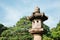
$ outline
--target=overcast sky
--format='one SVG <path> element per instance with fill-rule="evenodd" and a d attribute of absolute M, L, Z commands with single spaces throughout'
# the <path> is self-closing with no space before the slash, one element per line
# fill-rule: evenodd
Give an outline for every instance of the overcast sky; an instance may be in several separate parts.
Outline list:
<path fill-rule="evenodd" d="M 34 9 L 37 5 L 40 9 L 40 11 L 46 13 L 44 14 L 48 16 L 48 21 L 47 19 L 44 23 L 50 27 L 50 28 L 55 27 L 57 26 L 55 25 L 59 22 L 60 18 L 60 0 L 0 0 L 0 23 L 4 24 L 6 26 L 11 26 L 16 24 L 16 23 L 21 17 L 31 15 L 34 10 Z"/>

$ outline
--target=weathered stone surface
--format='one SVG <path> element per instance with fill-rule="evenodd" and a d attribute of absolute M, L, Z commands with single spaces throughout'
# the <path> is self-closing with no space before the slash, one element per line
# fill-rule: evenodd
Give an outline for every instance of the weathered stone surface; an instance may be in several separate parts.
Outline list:
<path fill-rule="evenodd" d="M 39 34 L 34 34 L 34 40 L 42 40 L 42 36 Z"/>
<path fill-rule="evenodd" d="M 33 12 L 32 16 L 28 16 L 27 19 L 29 19 L 32 23 L 32 27 L 29 31 L 32 35 L 33 33 L 34 39 L 35 40 L 42 40 L 43 30 L 44 32 L 43 25 L 43 21 L 47 20 L 48 18 L 49 17 L 45 16 L 45 14 L 40 12 L 40 8 L 36 7 L 34 12 Z"/>
<path fill-rule="evenodd" d="M 48 17 L 44 15 L 46 14 L 40 12 L 40 9 L 37 7 L 36 7 L 34 12 L 33 12 L 32 16 L 26 17 L 31 21 L 35 19 L 42 19 L 40 20 L 44 21 L 48 19 Z"/>
<path fill-rule="evenodd" d="M 28 31 L 32 34 L 42 34 L 43 30 L 43 28 L 39 29 L 41 28 L 36 29 L 38 28 L 33 29 L 33 28 Z"/>

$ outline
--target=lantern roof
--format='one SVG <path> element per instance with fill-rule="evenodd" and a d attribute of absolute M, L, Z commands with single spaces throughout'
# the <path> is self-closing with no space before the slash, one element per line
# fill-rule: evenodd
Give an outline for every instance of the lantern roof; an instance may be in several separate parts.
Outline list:
<path fill-rule="evenodd" d="M 47 20 L 48 18 L 49 17 L 45 16 L 45 13 L 41 13 L 40 10 L 39 6 L 38 8 L 37 6 L 31 16 L 28 16 L 27 19 L 29 19 L 31 21 L 35 19 L 41 19 L 43 21 Z"/>

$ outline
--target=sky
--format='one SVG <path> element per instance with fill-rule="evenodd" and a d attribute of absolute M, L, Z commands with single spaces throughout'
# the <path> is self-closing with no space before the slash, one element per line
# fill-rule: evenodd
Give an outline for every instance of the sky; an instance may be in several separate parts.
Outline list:
<path fill-rule="evenodd" d="M 48 20 L 47 20 L 43 23 L 47 25 L 51 28 L 56 27 L 56 26 L 60 19 L 59 16 L 60 18 L 60 0 L 0 0 L 0 23 L 4 24 L 6 26 L 10 26 L 15 25 L 18 20 L 24 16 L 30 16 L 33 12 L 35 7 L 38 6 L 39 7 L 41 12 L 44 12 L 47 17 L 48 15 Z"/>

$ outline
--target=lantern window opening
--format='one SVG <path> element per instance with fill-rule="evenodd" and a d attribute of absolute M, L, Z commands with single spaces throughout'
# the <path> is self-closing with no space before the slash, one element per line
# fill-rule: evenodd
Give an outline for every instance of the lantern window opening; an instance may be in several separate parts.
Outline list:
<path fill-rule="evenodd" d="M 39 22 L 37 19 L 37 24 Z"/>

